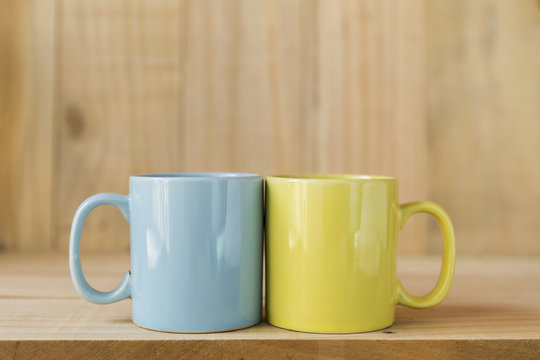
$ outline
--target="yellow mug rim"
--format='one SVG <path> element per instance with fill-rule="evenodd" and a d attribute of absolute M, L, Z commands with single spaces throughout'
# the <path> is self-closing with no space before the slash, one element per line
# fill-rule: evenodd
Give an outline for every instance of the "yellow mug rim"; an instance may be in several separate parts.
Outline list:
<path fill-rule="evenodd" d="M 394 181 L 398 180 L 394 177 L 379 175 L 370 175 L 348 174 L 322 173 L 321 174 L 315 173 L 309 174 L 293 174 L 273 175 L 266 178 L 267 180 L 286 181 L 326 181 L 324 182 L 333 181 L 351 181 L 355 182 L 376 181 Z"/>

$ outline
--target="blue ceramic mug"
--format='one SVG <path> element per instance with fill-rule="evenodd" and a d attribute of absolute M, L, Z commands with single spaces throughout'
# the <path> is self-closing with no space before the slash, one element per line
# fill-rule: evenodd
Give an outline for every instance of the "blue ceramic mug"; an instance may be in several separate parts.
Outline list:
<path fill-rule="evenodd" d="M 263 180 L 261 176 L 252 174 L 218 173 L 177 173 L 131 176 L 129 184 L 130 192 L 127 196 L 107 193 L 97 194 L 85 200 L 78 209 L 73 220 L 70 238 L 70 268 L 72 280 L 79 294 L 90 302 L 104 304 L 132 298 L 132 320 L 141 327 L 157 330 L 176 332 L 214 332 L 244 328 L 258 323 L 261 318 L 263 199 Z M 96 207 L 104 204 L 115 205 L 130 223 L 130 239 L 131 269 L 126 274 L 117 288 L 109 292 L 101 292 L 92 288 L 85 279 L 81 269 L 80 254 L 80 238 L 84 222 L 88 214 Z"/>

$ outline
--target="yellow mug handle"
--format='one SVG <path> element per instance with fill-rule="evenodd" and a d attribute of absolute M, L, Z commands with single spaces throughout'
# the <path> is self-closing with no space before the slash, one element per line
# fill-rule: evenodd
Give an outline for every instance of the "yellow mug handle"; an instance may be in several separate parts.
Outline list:
<path fill-rule="evenodd" d="M 431 307 L 441 303 L 448 293 L 453 279 L 455 266 L 455 237 L 452 223 L 446 211 L 440 206 L 432 202 L 424 201 L 405 203 L 400 206 L 400 229 L 404 226 L 407 220 L 411 215 L 421 212 L 427 213 L 435 217 L 440 227 L 443 237 L 443 259 L 439 278 L 436 285 L 431 292 L 423 296 L 415 296 L 408 293 L 398 279 L 398 302 L 399 304 L 418 309 Z"/>

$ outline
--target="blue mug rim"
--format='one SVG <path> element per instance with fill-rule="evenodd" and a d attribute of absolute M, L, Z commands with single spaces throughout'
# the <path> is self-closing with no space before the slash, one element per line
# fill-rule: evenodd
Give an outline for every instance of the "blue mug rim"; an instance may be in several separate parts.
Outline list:
<path fill-rule="evenodd" d="M 257 174 L 251 173 L 244 173 L 222 172 L 172 172 L 170 173 L 153 173 L 133 175 L 129 177 L 133 179 L 160 180 L 193 180 L 202 181 L 206 180 L 227 179 L 227 180 L 234 179 L 258 179 L 263 177 Z"/>

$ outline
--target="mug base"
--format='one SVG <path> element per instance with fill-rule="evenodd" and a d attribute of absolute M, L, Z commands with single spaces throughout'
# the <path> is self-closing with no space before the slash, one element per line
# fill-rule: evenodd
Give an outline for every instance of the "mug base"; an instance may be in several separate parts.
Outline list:
<path fill-rule="evenodd" d="M 374 332 L 386 329 L 390 327 L 394 324 L 394 320 L 390 324 L 384 325 L 379 327 L 373 328 L 353 330 L 327 330 L 311 329 L 307 327 L 295 327 L 283 326 L 267 322 L 272 326 L 280 329 L 297 332 L 315 334 L 324 334 L 341 335 L 354 334 L 367 333 Z"/>
<path fill-rule="evenodd" d="M 199 331 L 187 330 L 177 330 L 161 329 L 143 325 L 139 324 L 132 319 L 133 324 L 143 329 L 157 332 L 161 332 L 177 334 L 206 334 L 217 333 L 230 332 L 244 329 L 249 328 L 261 323 L 261 319 L 256 322 L 249 324 L 245 326 L 229 328 L 220 329 L 212 330 L 203 330 Z"/>

